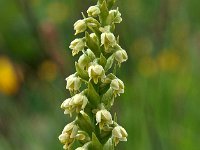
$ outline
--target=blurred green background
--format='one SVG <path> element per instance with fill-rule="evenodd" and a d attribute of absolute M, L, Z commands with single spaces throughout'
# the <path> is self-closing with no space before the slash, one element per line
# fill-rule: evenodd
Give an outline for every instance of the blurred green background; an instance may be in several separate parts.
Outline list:
<path fill-rule="evenodd" d="M 119 122 L 126 128 L 129 135 L 127 143 L 121 143 L 117 149 L 124 150 L 200 150 L 200 61 L 200 0 L 118 0 L 117 4 L 122 14 L 123 22 L 117 26 L 116 34 L 120 34 L 120 42 L 123 48 L 126 49 L 129 55 L 129 60 L 121 66 L 122 68 L 118 75 L 124 82 L 126 86 L 125 94 L 117 99 L 113 111 L 118 113 Z M 61 150 L 62 146 L 57 138 L 69 118 L 65 116 L 60 108 L 62 101 L 70 96 L 65 87 L 65 78 L 74 72 L 74 61 L 78 58 L 71 58 L 71 52 L 68 47 L 71 41 L 75 38 L 73 28 L 73 23 L 81 17 L 81 11 L 85 12 L 89 6 L 95 4 L 97 0 L 0 0 L 0 115 L 0 150 Z"/>

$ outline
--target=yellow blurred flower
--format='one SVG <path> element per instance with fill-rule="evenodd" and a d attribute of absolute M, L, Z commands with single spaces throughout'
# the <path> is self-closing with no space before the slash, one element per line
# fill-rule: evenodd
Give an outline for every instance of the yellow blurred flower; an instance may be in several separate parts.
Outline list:
<path fill-rule="evenodd" d="M 10 95 L 14 94 L 18 91 L 19 87 L 19 82 L 18 77 L 16 71 L 13 66 L 11 62 L 8 58 L 4 56 L 0 56 L 0 92 L 7 95 Z"/>
<path fill-rule="evenodd" d="M 157 65 L 155 60 L 148 56 L 144 57 L 142 57 L 139 62 L 138 66 L 138 70 L 141 75 L 145 77 L 151 77 L 156 75 L 158 70 Z"/>
<path fill-rule="evenodd" d="M 55 80 L 55 79 L 57 75 L 58 70 L 57 66 L 53 61 L 49 60 L 44 60 L 46 61 L 43 61 L 38 70 L 38 75 L 40 79 L 48 81 L 52 81 Z"/>
<path fill-rule="evenodd" d="M 160 53 L 157 58 L 157 61 L 159 68 L 161 71 L 170 72 L 176 71 L 179 67 L 180 61 L 180 57 L 177 53 L 173 51 L 173 53 L 171 50 L 167 50 L 165 51 Z"/>

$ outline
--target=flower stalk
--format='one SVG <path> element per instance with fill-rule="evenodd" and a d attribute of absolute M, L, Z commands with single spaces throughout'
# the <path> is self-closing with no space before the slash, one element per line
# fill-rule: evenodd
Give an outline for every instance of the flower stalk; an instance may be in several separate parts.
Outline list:
<path fill-rule="evenodd" d="M 119 141 L 127 141 L 127 137 L 128 135 L 125 129 L 117 123 L 116 115 L 113 119 L 110 110 L 114 103 L 115 98 L 124 92 L 124 83 L 116 75 L 116 68 L 120 67 L 121 63 L 125 62 L 128 58 L 126 51 L 119 46 L 119 39 L 114 35 L 115 25 L 122 21 L 121 14 L 118 8 L 113 9 L 113 5 L 115 4 L 115 0 L 98 0 L 97 4 L 88 8 L 87 15 L 83 14 L 83 19 L 78 20 L 74 25 L 75 35 L 83 33 L 84 37 L 73 40 L 69 47 L 72 51 L 72 56 L 80 55 L 78 60 L 75 64 L 76 72 L 65 79 L 67 82 L 66 89 L 70 90 L 71 98 L 66 99 L 60 106 L 64 110 L 64 114 L 74 117 L 74 121 L 66 125 L 59 137 L 60 142 L 64 144 L 63 148 L 67 150 L 77 149 L 78 150 L 114 150 Z M 76 140 L 80 145 L 79 147 L 73 148 Z"/>

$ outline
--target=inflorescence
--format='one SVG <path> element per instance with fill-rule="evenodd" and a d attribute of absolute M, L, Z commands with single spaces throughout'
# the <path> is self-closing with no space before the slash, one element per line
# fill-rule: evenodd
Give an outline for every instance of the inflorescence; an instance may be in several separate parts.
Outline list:
<path fill-rule="evenodd" d="M 72 49 L 72 55 L 74 56 L 82 53 L 75 65 L 76 71 L 75 73 L 66 78 L 67 83 L 66 88 L 70 91 L 71 97 L 67 99 L 61 104 L 61 108 L 64 110 L 64 114 L 71 116 L 69 117 L 75 116 L 75 120 L 65 126 L 59 138 L 60 142 L 64 144 L 63 148 L 67 150 L 73 149 L 73 145 L 77 140 L 81 146 L 75 149 L 78 150 L 114 150 L 114 147 L 121 141 L 127 141 L 127 137 L 128 135 L 125 129 L 117 123 L 116 114 L 114 118 L 109 111 L 113 105 L 115 98 L 124 92 L 124 83 L 116 75 L 116 69 L 121 66 L 121 63 L 125 62 L 128 58 L 126 51 L 119 46 L 119 37 L 116 38 L 113 33 L 115 29 L 115 24 L 122 22 L 121 14 L 118 9 L 112 9 L 112 8 L 116 0 L 99 0 L 95 6 L 90 6 L 87 11 L 87 18 L 82 12 L 83 19 L 77 21 L 74 25 L 75 35 L 85 33 L 83 38 L 77 38 L 71 42 L 69 48 Z"/>

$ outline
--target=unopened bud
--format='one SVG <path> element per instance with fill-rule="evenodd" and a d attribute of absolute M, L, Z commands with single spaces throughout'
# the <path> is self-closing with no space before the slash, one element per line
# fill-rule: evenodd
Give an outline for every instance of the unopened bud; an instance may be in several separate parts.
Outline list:
<path fill-rule="evenodd" d="M 97 37 L 95 33 L 91 33 L 90 36 L 94 41 L 94 42 L 99 43 L 98 37 Z"/>
<path fill-rule="evenodd" d="M 89 16 L 96 17 L 100 14 L 100 10 L 98 6 L 90 6 L 87 11 L 88 15 Z"/>
<path fill-rule="evenodd" d="M 89 65 L 90 61 L 89 57 L 88 57 L 85 53 L 81 55 L 78 60 L 78 64 L 83 68 L 87 67 Z"/>
<path fill-rule="evenodd" d="M 88 48 L 86 52 L 89 57 L 92 61 L 96 58 L 95 54 L 89 49 Z"/>

